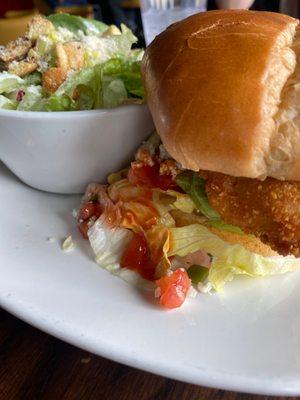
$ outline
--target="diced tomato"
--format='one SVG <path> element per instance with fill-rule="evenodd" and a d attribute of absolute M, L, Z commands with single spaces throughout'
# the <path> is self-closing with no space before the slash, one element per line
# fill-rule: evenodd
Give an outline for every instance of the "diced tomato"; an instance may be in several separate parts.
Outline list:
<path fill-rule="evenodd" d="M 144 185 L 149 187 L 153 187 L 155 184 L 159 175 L 159 169 L 158 164 L 153 165 L 155 166 L 142 165 L 144 166 L 137 166 L 133 165 L 129 170 L 128 174 L 128 178 L 129 182 L 136 186 L 140 185 Z"/>
<path fill-rule="evenodd" d="M 181 306 L 185 300 L 188 291 L 191 285 L 191 282 L 186 271 L 182 268 L 179 268 L 170 275 L 165 276 L 155 281 L 156 285 L 160 290 L 160 296 L 159 301 L 161 305 L 169 309 L 176 308 Z"/>
<path fill-rule="evenodd" d="M 128 179 L 131 184 L 138 186 L 146 186 L 152 188 L 159 188 L 165 190 L 176 187 L 176 184 L 171 175 L 159 175 L 159 164 L 155 163 L 153 166 L 145 165 L 141 166 L 137 166 L 133 164 L 128 173 Z"/>
<path fill-rule="evenodd" d="M 94 203 L 94 216 L 98 218 L 102 213 L 103 210 L 102 209 L 101 205 L 98 203 Z"/>
<path fill-rule="evenodd" d="M 99 203 L 95 203 L 90 201 L 91 202 L 87 202 L 82 205 L 79 211 L 79 219 L 86 220 L 87 220 L 93 216 L 99 217 L 101 213 L 101 207 Z"/>
<path fill-rule="evenodd" d="M 92 202 L 85 202 L 81 207 L 79 211 L 79 216 L 78 214 L 79 219 L 86 220 L 93 216 L 94 212 L 94 203 Z"/>
<path fill-rule="evenodd" d="M 120 263 L 121 267 L 130 269 L 134 270 L 140 274 L 144 278 L 150 280 L 154 280 L 155 272 L 155 265 L 150 258 L 150 254 L 148 246 L 145 238 L 143 234 L 135 233 L 131 241 L 125 250 Z"/>
<path fill-rule="evenodd" d="M 83 237 L 83 238 L 88 239 L 88 235 L 87 233 L 89 229 L 89 223 L 88 225 L 89 221 L 87 220 L 85 221 L 84 221 L 78 224 L 78 228 L 80 232 Z"/>

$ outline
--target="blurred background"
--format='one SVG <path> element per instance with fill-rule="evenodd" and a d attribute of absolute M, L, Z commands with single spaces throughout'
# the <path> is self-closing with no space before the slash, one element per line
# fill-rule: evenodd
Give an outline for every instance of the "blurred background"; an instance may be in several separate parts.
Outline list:
<path fill-rule="evenodd" d="M 134 0 L 24 0 L 0 0 L 0 44 L 3 45 L 21 35 L 25 32 L 27 23 L 31 19 L 33 14 L 39 12 L 46 15 L 59 12 L 64 12 L 89 18 L 93 18 L 104 21 L 108 24 L 114 24 L 119 25 L 123 23 L 130 27 L 138 38 L 138 42 L 137 46 L 142 47 L 149 43 L 155 35 L 167 25 L 177 20 L 196 12 L 221 8 L 249 8 L 255 10 L 266 10 L 285 13 L 299 18 L 299 0 L 207 0 Z"/>

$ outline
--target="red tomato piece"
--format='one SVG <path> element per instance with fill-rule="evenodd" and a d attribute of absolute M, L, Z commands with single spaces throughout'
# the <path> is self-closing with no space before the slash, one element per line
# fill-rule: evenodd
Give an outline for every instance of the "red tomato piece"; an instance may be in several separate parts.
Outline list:
<path fill-rule="evenodd" d="M 94 203 L 94 216 L 98 218 L 102 213 L 103 210 L 102 209 L 101 205 L 98 203 Z"/>
<path fill-rule="evenodd" d="M 152 188 L 159 188 L 165 190 L 176 187 L 176 184 L 173 179 L 171 175 L 159 175 L 159 164 L 155 164 L 152 166 L 145 165 L 141 166 L 137 166 L 133 165 L 130 169 L 128 173 L 128 179 L 131 184 L 138 186 L 146 186 Z"/>
<path fill-rule="evenodd" d="M 94 203 L 92 202 L 86 202 L 80 207 L 79 214 L 79 219 L 86 220 L 93 216 L 94 214 Z"/>
<path fill-rule="evenodd" d="M 169 189 L 176 188 L 177 186 L 176 182 L 173 179 L 171 175 L 160 175 L 159 178 L 158 185 L 159 185 L 158 187 L 163 190 L 167 190 Z"/>
<path fill-rule="evenodd" d="M 159 175 L 159 168 L 157 164 L 153 165 L 155 166 L 142 165 L 144 166 L 137 166 L 133 165 L 130 169 L 128 173 L 128 181 L 134 185 L 145 185 L 152 188 L 155 184 Z"/>
<path fill-rule="evenodd" d="M 144 278 L 150 280 L 154 280 L 155 270 L 155 264 L 151 261 L 149 249 L 145 238 L 143 234 L 135 233 L 131 241 L 125 250 L 120 263 L 121 267 L 130 269 L 134 270 L 140 274 Z"/>
<path fill-rule="evenodd" d="M 80 207 L 79 214 L 79 219 L 86 220 L 92 217 L 93 216 L 99 217 L 101 214 L 101 207 L 99 203 L 95 203 L 90 201 L 85 203 Z"/>
<path fill-rule="evenodd" d="M 181 306 L 185 300 L 188 291 L 191 285 L 191 282 L 185 269 L 179 268 L 170 275 L 165 276 L 155 281 L 158 288 L 160 288 L 160 296 L 159 301 L 162 306 L 169 309 L 176 308 Z"/>

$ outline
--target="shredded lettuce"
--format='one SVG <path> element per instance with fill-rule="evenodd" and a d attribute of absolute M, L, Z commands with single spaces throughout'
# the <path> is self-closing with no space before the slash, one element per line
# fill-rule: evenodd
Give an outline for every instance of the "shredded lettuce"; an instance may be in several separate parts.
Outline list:
<path fill-rule="evenodd" d="M 176 177 L 176 183 L 187 193 L 193 201 L 197 209 L 208 219 L 207 223 L 211 226 L 223 231 L 227 231 L 239 234 L 243 234 L 243 231 L 239 227 L 229 224 L 228 224 L 221 220 L 220 215 L 213 209 L 209 203 L 205 190 L 205 180 L 199 177 L 199 175 L 195 172 L 187 170 L 183 172 Z M 180 210 L 188 213 L 193 211 L 184 210 Z"/>
<path fill-rule="evenodd" d="M 193 212 L 196 208 L 195 204 L 189 195 L 178 192 L 174 190 L 166 190 L 166 191 L 159 189 L 154 189 L 153 192 L 154 199 L 156 199 L 156 201 L 168 206 L 168 209 L 171 210 L 176 209 L 189 214 Z"/>
<path fill-rule="evenodd" d="M 216 291 L 222 290 L 225 284 L 230 281 L 237 275 L 247 275 L 253 277 L 260 277 L 284 273 L 294 271 L 300 269 L 300 260 L 292 256 L 287 257 L 279 256 L 265 257 L 261 255 L 251 252 L 241 245 L 237 244 L 229 244 L 215 235 L 202 225 L 196 224 L 178 228 L 170 228 L 170 243 L 172 244 L 168 253 L 168 257 L 176 255 L 185 256 L 198 250 L 203 250 L 213 256 L 212 263 L 209 272 L 208 280 Z"/>
<path fill-rule="evenodd" d="M 112 228 L 107 226 L 105 222 L 104 218 L 100 217 L 88 231 L 88 235 L 91 246 L 95 254 L 96 262 L 103 267 L 109 270 L 119 269 L 120 265 L 121 258 L 126 247 L 129 243 L 132 237 L 132 233 L 130 230 L 121 228 Z"/>
<path fill-rule="evenodd" d="M 229 224 L 224 223 L 223 221 L 213 220 L 211 221 L 209 221 L 209 225 L 222 231 L 226 231 L 242 235 L 244 233 L 239 227 Z"/>
<path fill-rule="evenodd" d="M 199 211 L 205 216 L 209 219 L 214 220 L 220 220 L 220 216 L 210 205 L 205 192 L 205 183 L 204 179 L 200 178 L 196 172 L 190 171 L 184 171 L 176 177 L 176 182 L 186 193 L 190 195 L 196 206 Z"/>
<path fill-rule="evenodd" d="M 139 276 L 139 274 L 126 268 L 121 268 L 120 265 L 121 258 L 126 247 L 132 238 L 132 233 L 130 230 L 122 228 L 111 228 L 106 225 L 104 219 L 100 217 L 89 230 L 88 233 L 90 243 L 95 255 L 95 260 L 100 267 L 104 268 L 113 274 L 118 276 L 131 284 L 153 291 L 154 287 L 153 283 L 146 280 Z"/>

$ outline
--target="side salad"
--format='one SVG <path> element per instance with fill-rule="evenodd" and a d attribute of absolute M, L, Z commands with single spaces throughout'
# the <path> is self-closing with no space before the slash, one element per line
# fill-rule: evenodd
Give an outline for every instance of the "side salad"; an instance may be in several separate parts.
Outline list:
<path fill-rule="evenodd" d="M 109 176 L 107 186 L 95 183 L 89 185 L 78 213 L 78 227 L 84 238 L 89 240 L 98 264 L 113 273 L 124 277 L 124 272 L 133 272 L 150 285 L 160 304 L 166 308 L 180 307 L 190 293 L 219 291 L 223 289 L 224 285 L 238 275 L 258 277 L 284 273 L 300 269 L 300 260 L 293 256 L 281 256 L 253 235 L 246 234 L 239 228 L 224 222 L 210 204 L 205 189 L 205 181 L 200 172 L 185 170 L 174 160 L 170 157 L 156 133 L 138 149 L 135 159 L 128 168 Z"/>
<path fill-rule="evenodd" d="M 81 17 L 65 14 L 53 14 L 46 18 L 40 15 L 36 15 L 29 24 L 25 36 L 17 39 L 0 48 L 0 109 L 5 109 L 29 111 L 61 111 L 84 110 L 115 107 L 127 102 L 142 102 L 144 94 L 140 73 L 140 63 L 143 53 L 141 49 L 132 49 L 132 45 L 138 40 L 124 24 L 119 28 L 113 25 L 109 26 L 99 21 L 85 19 Z"/>

